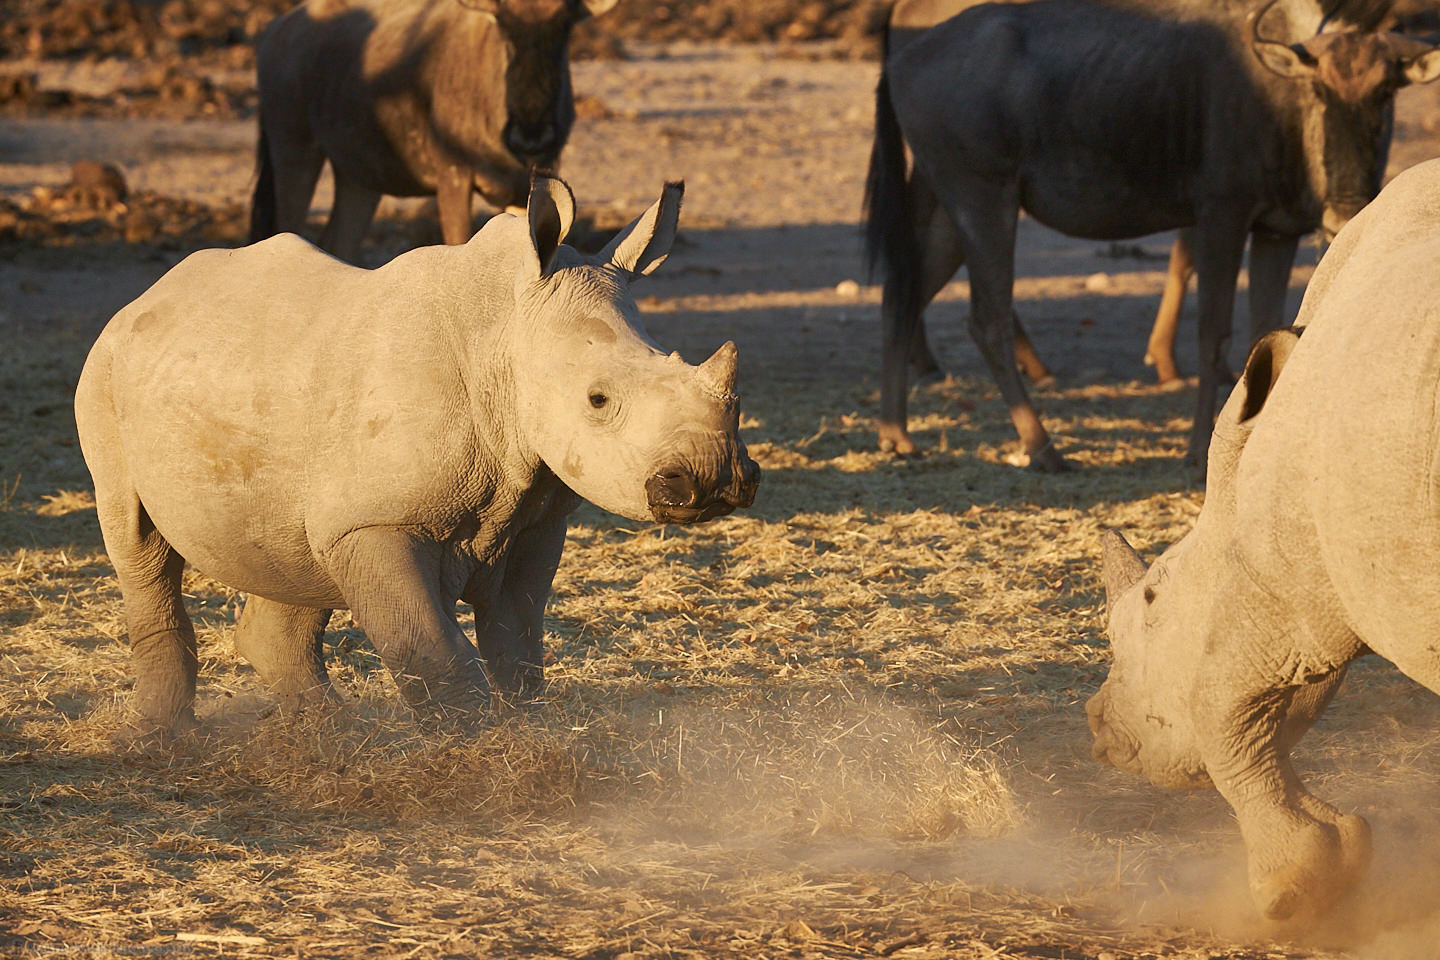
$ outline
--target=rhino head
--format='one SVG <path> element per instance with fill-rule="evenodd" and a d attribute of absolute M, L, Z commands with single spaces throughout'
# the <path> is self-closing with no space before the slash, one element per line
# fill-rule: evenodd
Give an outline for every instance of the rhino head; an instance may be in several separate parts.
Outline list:
<path fill-rule="evenodd" d="M 633 280 L 651 273 L 665 259 L 675 238 L 683 184 L 667 183 L 659 200 L 623 230 L 596 256 L 588 257 L 561 243 L 574 219 L 574 198 L 562 181 L 541 177 L 532 184 L 524 223 L 528 228 L 515 289 L 517 323 L 510 352 L 521 433 L 542 462 L 574 492 L 598 506 L 631 519 L 678 523 L 702 522 L 752 504 L 760 473 L 739 436 L 735 345 L 728 341 L 698 367 L 660 349 L 648 336 L 628 287 Z"/>
<path fill-rule="evenodd" d="M 1198 788 L 1211 786 L 1193 719 L 1194 681 L 1210 641 L 1215 612 L 1228 598 L 1216 595 L 1216 586 L 1229 562 L 1226 551 L 1234 523 L 1236 481 L 1241 455 L 1269 394 L 1299 337 L 1295 328 L 1268 333 L 1251 352 L 1243 377 L 1218 418 L 1209 453 L 1206 501 L 1195 528 L 1148 567 L 1119 531 L 1106 531 L 1102 545 L 1103 577 L 1107 601 L 1107 628 L 1114 661 L 1106 683 L 1086 704 L 1094 758 L 1168 788 Z M 1283 739 L 1299 739 L 1329 699 L 1299 698 L 1292 703 Z"/>

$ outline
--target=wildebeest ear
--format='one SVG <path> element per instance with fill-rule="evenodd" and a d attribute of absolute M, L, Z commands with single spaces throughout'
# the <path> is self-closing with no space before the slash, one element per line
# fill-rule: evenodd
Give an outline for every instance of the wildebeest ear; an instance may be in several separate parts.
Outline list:
<path fill-rule="evenodd" d="M 1239 388 L 1244 391 L 1239 418 L 1239 423 L 1245 423 L 1260 412 L 1274 387 L 1300 336 L 1300 329 L 1292 327 L 1272 331 L 1261 338 L 1253 348 L 1248 358 Z"/>
<path fill-rule="evenodd" d="M 1291 79 L 1303 79 L 1313 76 L 1317 69 L 1317 63 L 1303 46 L 1297 45 L 1293 47 L 1282 43 L 1264 41 L 1252 43 L 1252 50 L 1261 63 L 1272 72 L 1280 76 Z"/>
<path fill-rule="evenodd" d="M 678 219 L 684 187 L 683 182 L 675 181 L 665 183 L 661 198 L 642 215 L 618 233 L 598 255 L 602 263 L 612 264 L 633 278 L 650 273 L 666 259 L 677 233 Z"/>
<path fill-rule="evenodd" d="M 578 19 L 587 16 L 598 16 L 607 12 L 615 6 L 618 0 L 581 0 L 577 5 Z"/>
<path fill-rule="evenodd" d="M 1147 568 L 1143 560 L 1118 530 L 1108 529 L 1102 537 L 1102 577 L 1106 593 L 1107 619 L 1122 594 L 1146 575 Z"/>
<path fill-rule="evenodd" d="M 537 256 L 540 276 L 548 276 L 551 271 L 558 248 L 568 233 L 574 220 L 575 202 L 570 188 L 561 180 L 545 177 L 534 177 L 527 204 L 527 216 L 532 243 Z"/>

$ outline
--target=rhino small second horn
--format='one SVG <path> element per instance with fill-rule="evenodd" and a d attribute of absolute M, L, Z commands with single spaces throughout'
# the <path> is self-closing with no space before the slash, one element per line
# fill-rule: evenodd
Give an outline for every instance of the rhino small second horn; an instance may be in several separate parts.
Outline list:
<path fill-rule="evenodd" d="M 734 395 L 736 383 L 738 351 L 733 341 L 726 341 L 713 355 L 697 368 L 697 374 L 704 389 L 715 396 L 724 399 Z"/>

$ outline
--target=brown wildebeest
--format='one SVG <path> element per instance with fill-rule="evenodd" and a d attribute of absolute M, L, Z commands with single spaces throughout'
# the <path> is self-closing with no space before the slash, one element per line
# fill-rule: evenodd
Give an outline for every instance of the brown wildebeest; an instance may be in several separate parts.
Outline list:
<path fill-rule="evenodd" d="M 1017 324 L 1012 308 L 1015 222 L 1022 207 L 1039 221 L 1076 237 L 1119 239 L 1190 226 L 1200 290 L 1201 381 L 1188 460 L 1202 470 L 1230 328 L 1235 285 L 1247 235 L 1251 238 L 1252 336 L 1278 326 L 1298 238 L 1319 226 L 1334 231 L 1375 194 L 1383 170 L 1394 92 L 1402 85 L 1440 77 L 1440 56 L 1433 45 L 1395 33 L 1354 31 L 1317 34 L 1294 46 L 1265 38 L 1264 28 L 1295 30 L 1290 13 L 1272 2 L 1253 10 L 1250 0 L 1217 0 L 1202 4 L 1144 0 L 1111 6 L 1079 0 L 1041 0 L 1037 3 L 975 7 L 926 32 L 886 63 L 877 95 L 877 127 L 870 179 L 869 247 L 887 268 L 883 313 L 886 332 L 879 433 L 882 446 L 909 453 L 915 447 L 905 428 L 905 368 L 923 307 L 963 263 L 969 263 L 972 298 L 970 328 L 1013 416 L 1029 465 L 1046 471 L 1065 468 L 1027 395 L 1014 364 Z M 905 145 L 914 153 L 914 171 L 907 179 Z"/>
<path fill-rule="evenodd" d="M 328 160 L 335 178 L 335 200 L 319 245 L 342 259 L 354 261 L 381 195 L 436 196 L 445 243 L 464 243 L 472 234 L 471 195 L 476 190 L 494 207 L 524 206 L 532 169 L 554 170 L 575 118 L 568 57 L 569 32 L 577 21 L 609 10 L 617 0 L 311 0 L 274 21 L 256 47 L 260 102 L 259 175 L 252 206 L 251 241 L 302 228 L 322 166 Z"/>

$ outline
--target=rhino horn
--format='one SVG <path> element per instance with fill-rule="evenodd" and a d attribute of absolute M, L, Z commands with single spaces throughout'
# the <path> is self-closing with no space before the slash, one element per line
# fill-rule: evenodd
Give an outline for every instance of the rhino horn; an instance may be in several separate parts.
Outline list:
<path fill-rule="evenodd" d="M 717 397 L 727 399 L 734 395 L 736 382 L 738 351 L 733 341 L 727 341 L 708 359 L 696 368 L 696 374 L 704 390 Z"/>
<path fill-rule="evenodd" d="M 1106 592 L 1107 619 L 1122 594 L 1145 576 L 1147 568 L 1143 560 L 1123 536 L 1114 529 L 1105 532 L 1102 542 L 1102 576 Z"/>

